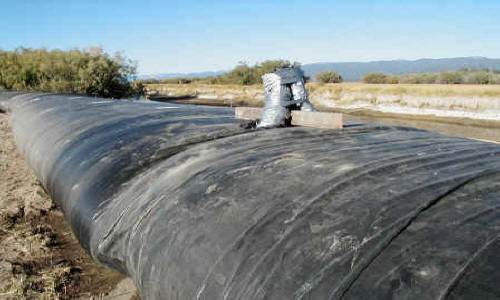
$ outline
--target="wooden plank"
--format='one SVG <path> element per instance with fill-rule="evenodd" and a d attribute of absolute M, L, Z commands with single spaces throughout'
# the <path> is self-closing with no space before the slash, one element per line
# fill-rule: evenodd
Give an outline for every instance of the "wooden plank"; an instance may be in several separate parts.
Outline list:
<path fill-rule="evenodd" d="M 252 107 L 236 107 L 235 110 L 235 117 L 239 119 L 252 120 L 256 120 L 261 118 L 262 110 L 262 108 Z"/>
<path fill-rule="evenodd" d="M 343 117 L 341 113 L 315 112 L 309 112 L 293 110 L 292 113 L 292 125 L 301 126 L 320 128 L 338 129 L 343 128 Z M 252 120 L 256 120 L 261 118 L 262 110 L 261 108 L 249 107 L 235 107 L 235 117 L 239 119 Z"/>
<path fill-rule="evenodd" d="M 296 111 L 292 111 L 292 125 L 305 126 L 319 128 L 338 129 L 343 128 L 343 117 L 341 113 L 316 112 Z"/>

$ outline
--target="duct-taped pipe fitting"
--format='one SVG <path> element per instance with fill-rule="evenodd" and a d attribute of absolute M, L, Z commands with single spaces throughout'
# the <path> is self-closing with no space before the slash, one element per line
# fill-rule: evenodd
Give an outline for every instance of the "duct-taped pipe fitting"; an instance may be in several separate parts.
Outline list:
<path fill-rule="evenodd" d="M 308 98 L 308 92 L 303 81 L 301 79 L 300 81 L 292 83 L 291 85 L 291 89 L 293 98 L 293 100 L 307 100 Z"/>
<path fill-rule="evenodd" d="M 290 111 L 293 109 L 298 109 L 306 111 L 316 111 L 314 107 L 308 100 L 308 92 L 305 86 L 304 75 L 302 70 L 298 68 L 277 68 L 275 72 L 266 74 L 262 76 L 266 100 L 261 119 L 257 127 L 274 127 L 287 124 L 291 116 Z"/>
<path fill-rule="evenodd" d="M 262 75 L 266 102 L 263 111 L 261 119 L 258 127 L 275 127 L 283 124 L 287 118 L 290 118 L 290 112 L 286 106 L 286 102 L 290 100 L 291 94 L 290 89 L 281 83 L 281 78 L 277 75 L 273 73 Z"/>
<path fill-rule="evenodd" d="M 308 99 L 309 95 L 309 93 L 305 86 L 305 82 L 302 80 L 299 81 L 291 84 L 291 88 L 293 97 L 293 100 L 303 100 L 300 104 L 300 110 L 303 111 L 307 111 L 311 112 L 313 111 L 317 111 L 313 105 Z"/>

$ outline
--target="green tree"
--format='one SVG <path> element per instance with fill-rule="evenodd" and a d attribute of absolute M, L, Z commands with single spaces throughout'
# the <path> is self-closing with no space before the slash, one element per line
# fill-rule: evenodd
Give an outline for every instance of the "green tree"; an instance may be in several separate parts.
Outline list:
<path fill-rule="evenodd" d="M 229 83 L 243 85 L 251 85 L 256 83 L 257 81 L 255 70 L 249 66 L 245 63 L 240 63 L 238 66 L 233 69 L 230 73 L 226 74 L 225 73 L 227 80 L 228 78 Z"/>
<path fill-rule="evenodd" d="M 399 83 L 398 77 L 382 73 L 368 73 L 362 76 L 362 82 L 372 84 L 382 84 L 386 83 L 387 84 L 395 84 Z"/>
<path fill-rule="evenodd" d="M 437 79 L 437 83 L 448 84 L 459 84 L 464 83 L 463 76 L 458 72 L 443 72 L 445 73 L 440 73 L 440 74 Z"/>
<path fill-rule="evenodd" d="M 339 83 L 343 82 L 343 79 L 341 75 L 331 70 L 329 70 L 319 73 L 315 76 L 315 80 L 316 82 L 325 83 Z"/>
<path fill-rule="evenodd" d="M 181 84 L 195 83 L 216 84 L 228 84 L 247 85 L 262 84 L 262 75 L 274 72 L 277 67 L 300 67 L 300 63 L 296 62 L 292 63 L 287 60 L 267 60 L 250 67 L 246 62 L 240 62 L 236 67 L 229 72 L 218 76 L 214 76 L 197 78 L 170 78 L 161 80 L 160 83 Z M 153 83 L 153 80 L 140 80 L 140 82 L 147 83 Z"/>
<path fill-rule="evenodd" d="M 263 62 L 255 65 L 251 67 L 247 64 L 242 62 L 230 72 L 216 77 L 219 79 L 219 83 L 231 84 L 248 85 L 258 84 L 262 83 L 262 75 L 274 72 L 276 68 L 281 67 L 300 67 L 300 63 L 296 62 L 292 63 L 286 60 L 267 60 Z"/>
<path fill-rule="evenodd" d="M 85 50 L 75 49 L 68 51 L 55 50 L 19 48 L 13 51 L 0 51 L 0 88 L 16 90 L 30 90 L 67 93 L 76 93 L 102 97 L 120 98 L 143 92 L 143 86 L 131 83 L 136 73 L 136 64 L 121 53 L 117 53 L 112 57 L 99 48 L 94 47 Z"/>

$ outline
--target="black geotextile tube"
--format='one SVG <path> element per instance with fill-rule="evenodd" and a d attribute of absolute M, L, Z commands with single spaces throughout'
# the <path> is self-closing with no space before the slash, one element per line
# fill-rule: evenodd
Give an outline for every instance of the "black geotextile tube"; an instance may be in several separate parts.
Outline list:
<path fill-rule="evenodd" d="M 262 130 L 245 129 L 234 119 L 232 110 L 144 101 L 109 100 L 65 95 L 22 93 L 0 93 L 0 105 L 11 111 L 11 123 L 19 147 L 49 193 L 60 206 L 83 247 L 97 260 L 132 277 L 143 299 L 442 299 L 492 299 L 500 296 L 500 146 L 410 128 L 381 126 L 352 126 L 339 131 L 297 127 Z"/>

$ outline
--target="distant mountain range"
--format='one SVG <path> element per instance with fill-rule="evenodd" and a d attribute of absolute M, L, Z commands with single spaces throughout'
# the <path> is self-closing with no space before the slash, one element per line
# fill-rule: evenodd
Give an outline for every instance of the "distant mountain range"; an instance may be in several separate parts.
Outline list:
<path fill-rule="evenodd" d="M 328 70 L 332 70 L 341 74 L 345 81 L 360 81 L 363 75 L 367 73 L 376 72 L 398 75 L 417 73 L 455 71 L 465 68 L 474 69 L 482 69 L 486 68 L 500 70 L 500 59 L 493 59 L 482 57 L 461 57 L 457 58 L 428 59 L 410 60 L 394 60 L 384 61 L 362 62 L 318 63 L 301 65 L 306 75 L 312 77 L 318 73 Z M 217 72 L 183 73 L 170 73 L 138 76 L 139 79 L 152 78 L 159 79 L 185 77 L 197 77 L 216 76 L 225 73 L 225 71 Z"/>
<path fill-rule="evenodd" d="M 458 58 L 429 59 L 409 60 L 397 60 L 385 61 L 363 62 L 327 63 L 323 63 L 307 64 L 302 66 L 307 76 L 313 76 L 317 73 L 331 69 L 341 74 L 345 81 L 360 81 L 364 74 L 374 72 L 380 72 L 395 75 L 399 75 L 416 73 L 437 72 L 456 71 L 463 68 L 476 69 L 482 69 L 487 68 L 500 70 L 500 59 L 493 59 L 482 57 L 462 57 Z"/>

